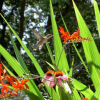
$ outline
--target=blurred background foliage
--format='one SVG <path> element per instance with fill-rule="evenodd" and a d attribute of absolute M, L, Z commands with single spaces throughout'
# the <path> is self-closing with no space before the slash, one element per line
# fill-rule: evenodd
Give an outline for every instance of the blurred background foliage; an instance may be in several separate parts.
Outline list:
<path fill-rule="evenodd" d="M 32 29 L 36 29 L 39 32 L 41 32 L 40 27 L 42 28 L 43 32 L 45 35 L 49 33 L 51 33 L 52 35 L 51 20 L 50 15 L 49 0 L 0 0 L 0 11 L 6 19 L 11 25 L 16 32 L 17 32 L 19 36 L 30 50 L 33 54 L 37 60 L 44 71 L 45 73 L 50 67 L 44 62 L 47 61 L 52 64 L 47 49 L 45 45 L 44 44 L 42 48 L 40 48 L 36 51 L 33 50 L 37 42 L 37 40 L 32 31 Z M 71 34 L 78 29 L 78 26 L 74 11 L 73 7 L 72 2 L 71 0 L 52 0 L 55 16 L 56 21 L 58 26 L 62 26 L 65 30 L 60 14 L 61 11 L 63 17 L 65 21 L 69 31 Z M 100 50 L 98 36 L 97 28 L 96 26 L 94 10 L 92 4 L 92 0 L 74 0 L 83 17 L 95 40 L 97 46 L 100 52 Z M 83 65 L 77 55 L 72 44 L 68 44 L 66 47 L 66 55 L 68 59 L 69 65 L 71 66 L 72 61 L 74 58 L 74 63 L 73 67 L 74 67 L 73 73 L 73 77 L 79 80 L 85 84 L 88 85 L 92 85 L 90 77 L 88 76 Z M 16 56 L 13 49 L 9 34 L 11 34 L 11 32 L 9 28 L 8 28 L 6 24 L 0 16 L 0 44 L 6 48 L 10 53 L 11 54 L 16 58 Z M 31 73 L 37 74 L 37 72 L 33 64 L 16 39 L 14 35 L 13 37 L 17 45 L 17 46 L 21 53 L 25 62 Z M 83 49 L 81 43 L 75 43 L 75 44 L 83 58 L 86 64 L 86 61 Z M 53 43 L 53 39 L 50 39 L 48 42 L 52 51 L 53 54 L 54 52 Z M 0 56 L 2 61 L 6 64 L 7 64 L 2 56 Z M 99 8 L 100 6 L 100 1 L 98 0 L 97 0 L 98 2 Z"/>

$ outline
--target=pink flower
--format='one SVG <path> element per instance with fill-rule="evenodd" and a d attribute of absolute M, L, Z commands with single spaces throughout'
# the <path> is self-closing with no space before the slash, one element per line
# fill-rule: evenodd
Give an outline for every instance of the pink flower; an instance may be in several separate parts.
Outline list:
<path fill-rule="evenodd" d="M 62 81 L 63 79 L 65 84 L 66 83 L 68 79 L 68 78 L 65 74 L 64 76 L 62 71 L 56 71 L 56 72 L 52 70 L 49 71 L 47 71 L 43 79 L 42 78 L 42 82 L 45 83 L 47 80 L 47 86 L 53 87 L 53 85 L 54 87 L 56 83 L 57 84 L 61 86 L 62 88 L 63 86 Z"/>

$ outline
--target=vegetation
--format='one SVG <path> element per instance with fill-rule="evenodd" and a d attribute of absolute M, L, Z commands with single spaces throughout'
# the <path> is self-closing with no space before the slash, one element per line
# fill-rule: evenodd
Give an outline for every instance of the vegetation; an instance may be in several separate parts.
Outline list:
<path fill-rule="evenodd" d="M 37 79 L 42 78 L 44 77 L 44 72 L 45 72 L 52 69 L 54 70 L 53 75 L 50 71 L 50 75 L 58 79 L 58 76 L 61 75 L 61 76 L 65 75 L 67 76 L 65 82 L 67 81 L 68 84 L 72 92 L 72 93 L 65 90 L 67 89 L 62 88 L 60 82 L 54 84 L 56 89 L 49 87 L 45 84 L 46 90 L 47 92 L 48 90 L 48 98 L 52 98 L 52 100 L 66 100 L 67 97 L 68 99 L 69 100 L 79 100 L 83 98 L 84 97 L 89 99 L 90 100 L 99 100 L 100 96 L 97 94 L 99 94 L 100 74 L 99 68 L 100 64 L 100 62 L 98 62 L 100 58 L 99 53 L 99 37 L 96 41 L 94 38 L 93 40 L 94 36 L 100 37 L 100 23 L 99 25 L 100 18 L 98 6 L 96 1 L 94 0 L 93 2 L 94 10 L 94 14 L 91 9 L 88 11 L 84 6 L 86 6 L 89 2 L 83 0 L 84 4 L 77 7 L 76 3 L 77 5 L 82 3 L 76 1 L 75 5 L 74 0 L 72 5 L 71 1 L 67 0 L 64 2 L 66 3 L 60 3 L 63 1 L 54 0 L 53 3 L 54 7 L 54 11 L 53 12 L 52 2 L 44 1 L 34 1 L 27 2 L 26 0 L 16 1 L 7 1 L 3 2 L 3 0 L 2 1 L 0 11 L 1 32 L 0 51 L 2 62 L 6 64 L 5 69 L 12 75 L 16 74 L 21 77 L 24 73 L 25 77 L 24 78 L 34 79 L 33 76 Z M 58 26 L 60 26 L 65 27 L 66 31 L 71 30 L 70 33 L 75 32 L 78 28 L 79 26 L 81 35 L 82 38 L 88 38 L 92 40 L 93 41 L 83 41 L 83 40 L 79 43 L 74 43 L 75 41 L 74 42 L 75 37 L 71 39 L 72 44 L 68 42 L 67 45 L 62 46 L 63 42 L 60 38 L 59 35 L 58 30 Z M 53 43 L 52 40 L 44 46 L 40 50 L 34 51 L 32 45 L 36 44 L 36 39 L 34 39 L 34 36 L 32 32 L 32 29 L 37 29 L 43 33 L 48 32 L 50 33 L 52 32 L 54 36 L 53 37 Z M 30 80 L 27 84 L 31 90 L 27 90 L 23 91 L 30 97 L 30 99 L 34 98 L 37 100 L 44 100 L 44 98 L 41 94 L 40 90 L 37 88 L 37 84 L 32 80 Z M 16 73 L 13 74 L 8 68 L 7 66 L 11 66 L 12 68 Z M 95 27 L 95 23 L 94 19 L 90 20 L 87 20 L 96 17 L 97 27 Z M 57 70 L 61 70 L 62 74 L 57 74 Z M 71 38 L 73 34 L 70 34 L 68 39 L 68 40 Z M 87 8 L 93 9 L 92 5 L 90 4 L 91 5 Z M 38 78 L 34 75 L 35 74 L 39 74 Z M 87 25 L 83 19 L 84 18 L 86 19 Z M 12 50 L 12 46 L 13 44 L 14 51 Z M 29 69 L 25 66 L 30 66 L 30 68 Z M 34 9 L 30 8 L 34 5 Z M 67 14 L 65 14 L 66 9 L 70 9 L 66 11 Z M 70 12 L 69 11 L 73 10 L 74 6 L 74 11 Z M 95 40 L 97 44 L 97 47 L 94 41 Z M 80 13 L 80 12 L 82 12 L 82 17 Z M 87 15 L 91 13 L 91 16 Z M 91 32 L 90 34 L 89 28 L 90 28 Z M 26 41 L 26 44 L 22 43 Z M 30 74 L 29 71 L 34 74 Z M 50 6 L 50 12 L 49 9 L 49 4 Z M 98 30 L 99 36 L 97 33 Z M 54 18 L 54 14 L 55 12 L 55 16 Z M 20 51 L 21 49 L 21 53 L 20 55 Z M 47 76 L 48 78 L 48 74 L 46 74 Z M 63 79 L 63 77 L 60 78 Z M 46 5 L 45 7 L 43 6 Z M 76 19 L 75 17 L 76 14 Z M 69 19 L 68 21 L 66 20 Z M 43 24 L 45 25 L 40 25 Z M 23 52 L 22 50 L 23 47 Z"/>

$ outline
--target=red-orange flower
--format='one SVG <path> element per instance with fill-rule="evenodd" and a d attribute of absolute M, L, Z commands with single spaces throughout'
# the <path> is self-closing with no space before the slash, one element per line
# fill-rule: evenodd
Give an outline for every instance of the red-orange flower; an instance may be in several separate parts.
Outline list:
<path fill-rule="evenodd" d="M 3 92 L 7 92 L 7 91 L 11 92 L 10 87 L 9 89 L 9 84 L 2 84 L 3 87 L 2 87 L 1 91 Z"/>
<path fill-rule="evenodd" d="M 31 79 L 24 80 L 26 79 L 22 79 L 21 82 L 18 82 L 17 80 L 17 84 L 13 87 L 18 90 L 18 89 L 22 90 L 20 89 L 25 89 L 24 84 L 26 86 L 26 90 L 28 88 L 29 89 L 28 85 L 25 83 Z"/>
<path fill-rule="evenodd" d="M 1 78 L 1 82 L 2 86 L 1 90 L 2 94 L 1 92 L 0 97 L 7 96 L 9 95 L 8 92 L 11 94 L 11 91 L 9 87 L 9 84 L 4 84 Z"/>
<path fill-rule="evenodd" d="M 10 85 L 11 83 L 13 87 L 15 85 L 13 80 L 10 75 L 9 76 L 7 73 L 6 78 L 10 83 Z"/>
<path fill-rule="evenodd" d="M 68 40 L 70 43 L 70 41 L 74 42 L 81 41 L 86 41 L 84 40 L 88 41 L 91 41 L 93 39 L 86 38 L 79 36 L 80 30 L 81 29 L 79 29 L 71 35 L 69 35 L 69 32 L 65 32 L 63 28 L 59 26 L 59 31 L 61 34 L 61 38 L 64 40 L 65 44 Z"/>
<path fill-rule="evenodd" d="M 90 100 L 87 98 L 83 98 L 80 100 Z"/>
<path fill-rule="evenodd" d="M 59 32 L 62 34 L 61 37 L 64 41 L 64 42 L 68 42 L 67 41 L 69 38 L 69 32 L 65 32 L 63 28 L 59 26 Z"/>
<path fill-rule="evenodd" d="M 3 74 L 3 77 L 6 72 L 6 70 L 4 69 L 2 69 L 2 64 L 0 64 L 0 80 L 1 78 L 1 74 Z"/>
<path fill-rule="evenodd" d="M 78 39 L 80 36 L 79 37 L 80 29 L 79 29 L 71 35 L 69 36 L 69 40 Z"/>

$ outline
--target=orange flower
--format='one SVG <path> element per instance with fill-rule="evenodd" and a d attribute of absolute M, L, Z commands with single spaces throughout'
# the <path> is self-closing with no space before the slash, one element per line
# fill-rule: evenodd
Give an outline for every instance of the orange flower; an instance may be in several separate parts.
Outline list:
<path fill-rule="evenodd" d="M 9 89 L 9 84 L 2 84 L 3 87 L 2 87 L 1 91 L 3 92 L 7 92 L 7 91 L 11 92 L 10 87 Z"/>
<path fill-rule="evenodd" d="M 25 85 L 27 90 L 27 87 L 29 89 L 28 85 L 25 83 L 31 79 L 24 80 L 26 79 L 22 79 L 21 82 L 18 82 L 18 80 L 16 85 L 14 85 L 14 87 L 17 91 L 19 88 L 21 92 L 21 89 L 25 89 L 26 88 L 22 85 Z"/>
<path fill-rule="evenodd" d="M 68 40 L 70 43 L 70 41 L 74 42 L 81 41 L 86 41 L 84 40 L 88 41 L 91 41 L 92 39 L 80 37 L 79 35 L 80 31 L 80 29 L 79 29 L 71 35 L 69 35 L 69 32 L 65 32 L 63 28 L 59 26 L 59 31 L 61 34 L 61 38 L 64 40 L 65 44 Z"/>
<path fill-rule="evenodd" d="M 69 32 L 65 32 L 63 28 L 59 26 L 59 31 L 62 35 L 61 34 L 61 38 L 63 38 L 64 42 L 68 42 L 67 41 L 69 38 Z"/>
<path fill-rule="evenodd" d="M 1 90 L 2 94 L 1 92 L 0 97 L 7 97 L 9 95 L 8 92 L 11 94 L 11 91 L 9 87 L 9 84 L 4 84 L 1 78 L 1 82 L 2 86 Z"/>
<path fill-rule="evenodd" d="M 71 36 L 70 34 L 69 40 L 76 39 L 77 39 L 81 36 L 79 36 L 80 30 L 79 28 L 76 33 L 75 31 Z"/>
<path fill-rule="evenodd" d="M 69 37 L 69 42 L 70 40 L 74 41 L 72 40 L 77 41 L 84 41 L 85 40 L 89 41 L 93 40 L 88 38 L 84 38 L 80 36 L 79 37 L 80 29 L 79 29 L 71 35 Z"/>
<path fill-rule="evenodd" d="M 3 74 L 3 77 L 5 75 L 6 71 L 5 69 L 2 69 L 2 64 L 0 64 L 0 80 L 1 78 L 1 74 Z"/>
<path fill-rule="evenodd" d="M 15 85 L 13 80 L 10 75 L 9 76 L 7 73 L 6 78 L 12 85 L 13 87 Z"/>
<path fill-rule="evenodd" d="M 83 98 L 80 100 L 90 100 L 87 98 Z"/>

